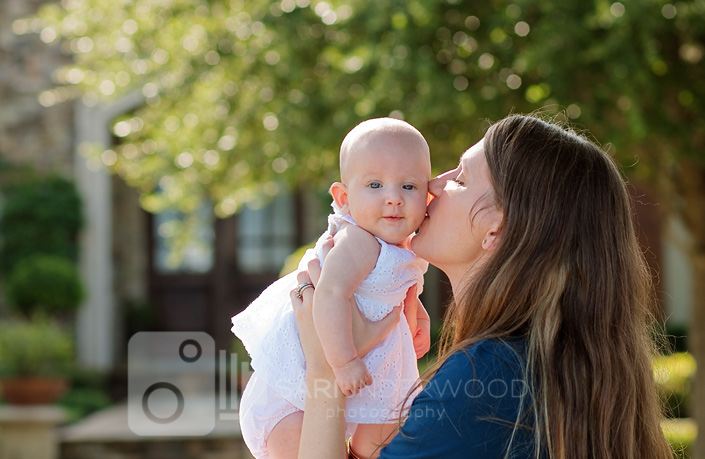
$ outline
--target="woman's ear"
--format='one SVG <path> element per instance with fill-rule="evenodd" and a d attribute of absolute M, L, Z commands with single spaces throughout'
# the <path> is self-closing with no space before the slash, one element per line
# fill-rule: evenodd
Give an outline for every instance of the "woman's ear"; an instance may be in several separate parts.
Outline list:
<path fill-rule="evenodd" d="M 340 209 L 342 213 L 349 213 L 348 199 L 347 188 L 345 184 L 338 182 L 334 182 L 331 186 L 329 191 L 332 196 L 335 203 Z"/>
<path fill-rule="evenodd" d="M 486 251 L 494 251 L 497 247 L 501 239 L 501 235 L 502 221 L 501 214 L 492 223 L 488 231 L 486 232 L 482 242 L 482 249 Z"/>

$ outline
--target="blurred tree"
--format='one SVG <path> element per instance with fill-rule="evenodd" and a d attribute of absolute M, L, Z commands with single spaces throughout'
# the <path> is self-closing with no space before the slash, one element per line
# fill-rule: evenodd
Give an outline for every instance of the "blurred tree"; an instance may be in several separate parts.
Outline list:
<path fill-rule="evenodd" d="M 684 221 L 691 234 L 695 287 L 691 349 L 699 362 L 705 362 L 705 128 L 705 104 L 705 0 L 562 1 L 498 0 L 487 2 L 400 0 L 379 3 L 359 0 L 260 0 L 65 0 L 42 10 L 40 21 L 29 20 L 24 28 L 38 31 L 47 43 L 61 38 L 64 48 L 75 55 L 75 65 L 58 73 L 61 83 L 81 86 L 84 102 L 94 104 L 140 90 L 146 104 L 115 122 L 112 131 L 123 140 L 114 150 L 97 152 L 103 163 L 141 191 L 143 207 L 155 212 L 173 205 L 188 213 L 204 198 L 214 201 L 217 216 L 230 216 L 245 202 L 275 194 L 282 186 L 324 187 L 337 176 L 337 148 L 344 134 L 361 119 L 377 116 L 401 116 L 416 126 L 428 137 L 437 171 L 456 163 L 459 153 L 480 137 L 488 119 L 498 119 L 511 111 L 524 112 L 539 109 L 575 120 L 612 148 L 631 174 L 654 181 L 670 211 Z M 697 372 L 694 411 L 705 433 L 705 373 Z M 699 435 L 698 458 L 705 458 L 705 435 Z"/>

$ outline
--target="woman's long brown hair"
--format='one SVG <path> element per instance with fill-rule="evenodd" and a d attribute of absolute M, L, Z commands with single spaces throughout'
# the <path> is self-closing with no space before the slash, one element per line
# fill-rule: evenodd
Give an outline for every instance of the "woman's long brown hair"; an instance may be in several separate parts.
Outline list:
<path fill-rule="evenodd" d="M 594 144 L 571 131 L 533 116 L 513 115 L 489 127 L 484 144 L 494 195 L 494 204 L 503 214 L 500 242 L 495 252 L 456 296 L 446 315 L 439 361 L 423 379 L 430 377 L 450 354 L 478 340 L 522 335 L 526 337 L 527 366 L 525 373 L 534 405 L 516 423 L 516 430 L 527 420 L 534 425 L 536 456 L 547 453 L 552 458 L 660 458 L 673 457 L 659 425 L 662 418 L 650 363 L 655 347 L 651 338 L 656 317 L 651 277 L 635 235 L 631 204 L 624 182 L 612 159 Z"/>

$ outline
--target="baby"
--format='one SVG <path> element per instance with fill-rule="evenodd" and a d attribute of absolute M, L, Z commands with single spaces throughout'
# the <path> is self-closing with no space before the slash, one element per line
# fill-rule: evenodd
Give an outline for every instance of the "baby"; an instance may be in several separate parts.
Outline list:
<path fill-rule="evenodd" d="M 327 255 L 314 296 L 314 320 L 326 357 L 334 372 L 341 391 L 349 397 L 346 410 L 347 429 L 356 453 L 361 457 L 371 456 L 377 448 L 396 427 L 395 421 L 401 404 L 418 377 L 413 337 L 418 334 L 421 340 L 428 340 L 429 325 L 428 316 L 422 307 L 417 311 L 404 311 L 407 320 L 401 320 L 382 342 L 364 356 L 359 356 L 353 340 L 351 303 L 353 298 L 363 316 L 373 321 L 382 319 L 404 300 L 408 289 L 416 284 L 420 293 L 427 264 L 408 250 L 408 237 L 419 227 L 425 216 L 431 167 L 428 146 L 422 135 L 408 123 L 390 118 L 367 120 L 349 132 L 342 144 L 340 154 L 341 181 L 331 185 L 334 212 L 329 218 L 329 228 L 318 241 L 315 252 L 307 253 L 300 265 L 301 270 L 318 251 L 326 239 L 333 234 L 334 246 Z M 254 372 L 242 396 L 240 414 L 243 438 L 256 459 L 271 457 L 267 446 L 274 426 L 283 419 L 304 409 L 305 391 L 305 363 L 288 294 L 297 286 L 296 273 L 292 273 L 271 285 L 244 311 L 233 318 L 233 332 L 241 339 L 252 358 Z M 277 429 L 277 435 L 293 435 L 285 429 Z"/>

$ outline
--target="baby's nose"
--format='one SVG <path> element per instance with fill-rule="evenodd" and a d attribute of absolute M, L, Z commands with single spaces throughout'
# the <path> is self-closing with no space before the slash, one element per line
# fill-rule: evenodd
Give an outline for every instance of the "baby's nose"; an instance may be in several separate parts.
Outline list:
<path fill-rule="evenodd" d="M 403 204 L 403 200 L 401 194 L 402 193 L 395 192 L 391 192 L 387 195 L 387 199 L 386 201 L 388 205 L 401 205 Z"/>

